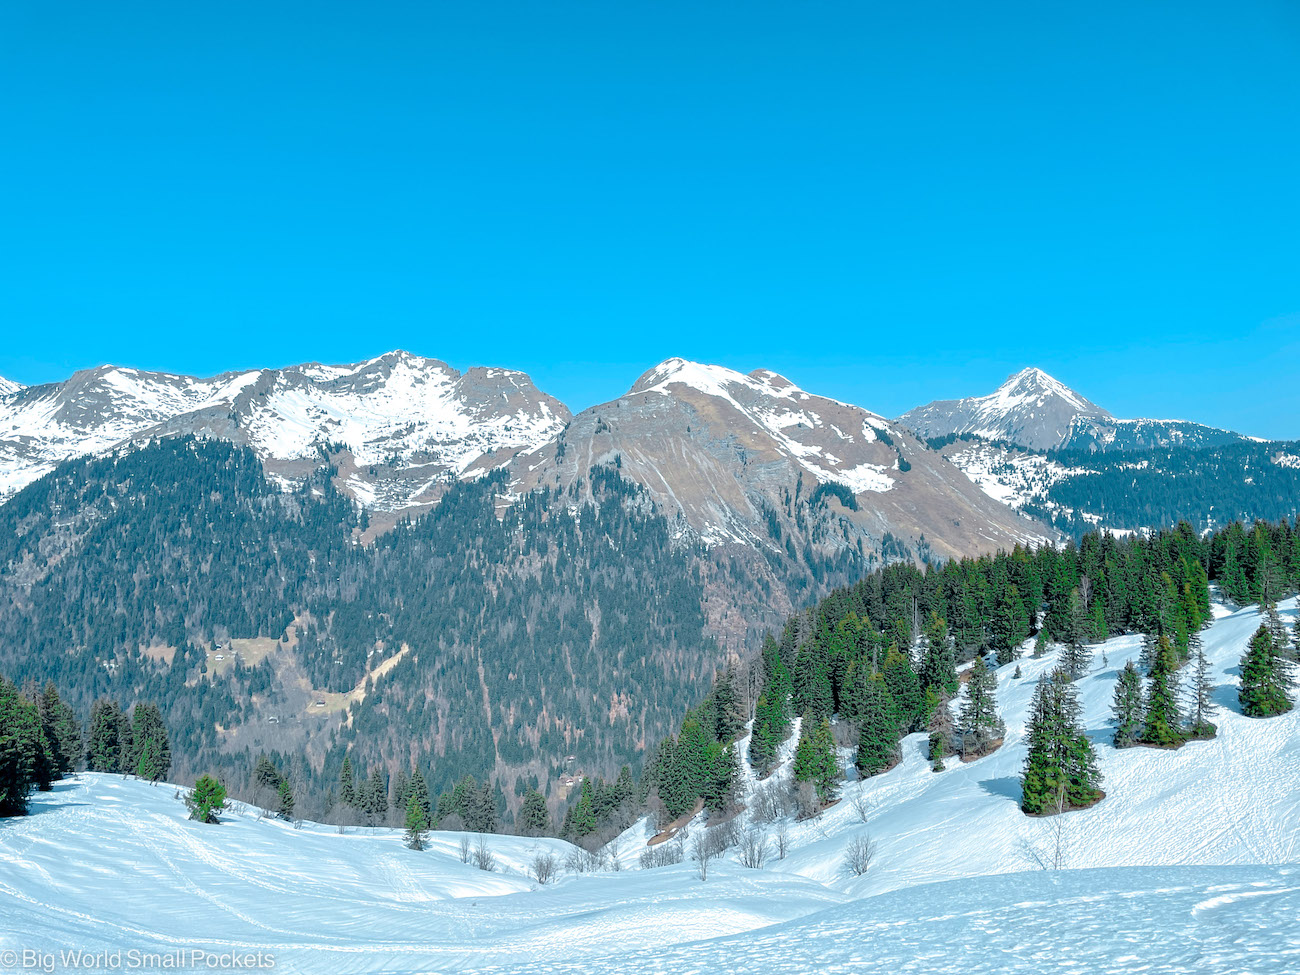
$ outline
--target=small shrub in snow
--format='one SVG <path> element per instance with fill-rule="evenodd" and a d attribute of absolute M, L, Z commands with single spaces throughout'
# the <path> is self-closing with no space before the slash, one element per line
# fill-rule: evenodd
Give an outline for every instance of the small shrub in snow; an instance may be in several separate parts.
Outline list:
<path fill-rule="evenodd" d="M 876 847 L 874 841 L 868 836 L 859 836 L 853 838 L 846 847 L 843 862 L 845 870 L 850 876 L 861 876 L 868 870 L 875 857 Z"/>
<path fill-rule="evenodd" d="M 775 843 L 777 856 L 779 860 L 784 860 L 789 852 L 789 824 L 783 820 L 777 824 L 775 835 Z"/>
<path fill-rule="evenodd" d="M 752 869 L 759 869 L 763 867 L 770 853 L 769 839 L 766 833 L 761 833 L 755 830 L 749 830 L 741 836 L 739 861 L 742 866 Z"/>
<path fill-rule="evenodd" d="M 648 848 L 640 854 L 640 866 L 644 869 L 653 869 L 682 863 L 684 857 L 683 844 L 677 840 Z"/>
<path fill-rule="evenodd" d="M 864 823 L 868 822 L 872 807 L 868 796 L 860 790 L 854 794 L 850 801 L 850 805 L 855 815 Z"/>
<path fill-rule="evenodd" d="M 480 838 L 473 852 L 473 862 L 475 866 L 481 870 L 488 872 L 493 872 L 496 868 L 496 861 L 494 856 L 487 844 L 485 838 Z"/>
<path fill-rule="evenodd" d="M 534 855 L 531 866 L 532 872 L 539 885 L 545 885 L 555 879 L 558 869 L 558 863 L 556 857 L 549 852 L 539 852 Z"/>

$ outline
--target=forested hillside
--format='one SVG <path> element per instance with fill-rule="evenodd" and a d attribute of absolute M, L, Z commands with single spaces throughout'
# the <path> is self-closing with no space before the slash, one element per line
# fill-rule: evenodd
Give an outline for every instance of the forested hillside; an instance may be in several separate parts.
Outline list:
<path fill-rule="evenodd" d="M 465 774 L 493 775 L 503 791 L 526 780 L 548 786 L 569 755 L 579 767 L 614 770 L 666 732 L 716 666 L 719 650 L 704 631 L 704 572 L 713 571 L 692 548 L 672 542 L 669 525 L 637 489 L 606 468 L 564 494 L 541 488 L 498 512 L 503 474 L 455 485 L 431 514 L 403 524 L 369 548 L 358 544 L 365 517 L 334 489 L 328 468 L 294 491 L 282 492 L 266 480 L 251 450 L 181 437 L 108 458 L 71 461 L 0 508 L 0 669 L 19 685 L 53 679 L 83 715 L 100 696 L 159 702 L 172 729 L 178 775 L 220 768 L 242 783 L 261 750 L 281 754 L 311 808 L 327 805 L 346 747 L 363 775 L 370 767 L 387 779 L 417 763 L 427 769 L 431 788 L 442 788 Z"/>
<path fill-rule="evenodd" d="M 735 744 L 744 729 L 735 712 L 753 716 L 747 757 L 757 775 L 766 775 L 799 718 L 800 739 L 794 766 L 795 784 L 806 783 L 805 792 L 788 798 L 808 816 L 835 797 L 840 779 L 834 744 L 854 746 L 857 771 L 865 777 L 885 772 L 900 760 L 899 741 L 910 732 L 930 731 L 930 755 L 939 771 L 949 755 L 976 758 L 1000 746 L 1000 723 L 987 668 L 1012 664 L 1028 651 L 1039 657 L 1049 646 L 1059 646 L 1064 686 L 1084 673 L 1094 645 L 1125 633 L 1144 633 L 1143 672 L 1131 674 L 1136 701 L 1127 711 L 1137 723 L 1133 731 L 1117 732 L 1117 743 L 1172 747 L 1192 738 L 1212 736 L 1210 690 L 1198 665 L 1187 676 L 1174 676 L 1186 661 L 1196 663 L 1200 631 L 1211 619 L 1209 584 L 1214 581 L 1228 600 L 1262 605 L 1267 623 L 1244 661 L 1242 706 L 1247 714 L 1275 714 L 1292 707 L 1287 672 L 1296 639 L 1279 621 L 1277 602 L 1300 589 L 1300 531 L 1283 521 L 1246 527 L 1237 522 L 1214 535 L 1200 536 L 1187 522 L 1149 537 L 1092 533 L 1058 548 L 1021 549 L 934 566 L 890 565 L 791 617 L 779 639 L 770 639 L 744 682 L 727 673 L 657 751 L 646 779 L 667 819 L 689 811 L 697 801 L 720 812 L 733 799 L 739 774 Z M 1273 696 L 1267 708 L 1254 708 L 1252 696 L 1262 692 Z M 1033 811 L 1026 783 L 1026 810 Z M 955 714 L 948 702 L 962 700 Z"/>

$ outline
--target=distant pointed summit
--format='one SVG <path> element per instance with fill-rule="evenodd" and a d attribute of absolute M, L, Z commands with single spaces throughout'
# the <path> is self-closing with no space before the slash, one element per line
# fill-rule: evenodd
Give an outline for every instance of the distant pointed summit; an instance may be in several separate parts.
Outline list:
<path fill-rule="evenodd" d="M 1037 449 L 1050 449 L 1063 445 L 1079 419 L 1110 420 L 1110 414 L 1041 369 L 1030 366 L 1011 376 L 990 395 L 954 400 L 937 401 L 910 411 L 899 418 L 899 422 L 925 437 L 940 437 L 950 434 L 973 434 L 990 440 L 1006 440 Z"/>

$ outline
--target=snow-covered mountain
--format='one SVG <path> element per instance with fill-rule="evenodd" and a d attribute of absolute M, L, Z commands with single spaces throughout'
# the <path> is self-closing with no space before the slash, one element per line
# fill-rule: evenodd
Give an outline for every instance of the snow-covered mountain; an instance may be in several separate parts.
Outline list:
<path fill-rule="evenodd" d="M 673 358 L 644 373 L 623 397 L 577 414 L 559 437 L 532 453 L 522 453 L 509 465 L 516 492 L 544 486 L 590 485 L 593 468 L 614 465 L 621 476 L 641 485 L 679 534 L 743 564 L 757 583 L 743 586 L 727 575 L 713 580 L 707 605 L 712 629 L 730 642 L 777 625 L 798 604 L 835 585 L 851 583 L 869 566 L 898 558 L 954 557 L 1055 538 L 1053 531 L 989 498 L 957 468 L 901 426 L 867 410 L 807 392 L 773 370 L 757 370 L 746 375 L 726 368 Z"/>
<path fill-rule="evenodd" d="M 18 383 L 1 376 L 0 375 L 0 398 L 16 392 L 24 387 Z"/>
<path fill-rule="evenodd" d="M 1040 369 L 1030 367 L 1011 376 L 992 394 L 962 399 L 936 401 L 904 413 L 897 421 L 926 439 L 967 434 L 987 440 L 1000 440 L 1039 450 L 1062 448 L 1090 450 L 1140 450 L 1169 446 L 1212 446 L 1246 440 L 1239 434 L 1183 420 L 1119 419 Z"/>
<path fill-rule="evenodd" d="M 309 471 L 327 454 L 339 465 L 341 485 L 365 505 L 385 512 L 434 502 L 445 479 L 504 462 L 517 451 L 534 448 L 557 434 L 570 415 L 559 401 L 539 391 L 525 374 L 504 369 L 474 368 L 462 374 L 441 362 L 397 351 L 360 363 L 336 367 L 312 363 L 280 369 L 260 369 L 201 378 L 106 366 L 77 373 L 66 382 L 16 389 L 0 398 L 0 499 L 9 495 L 70 457 L 105 451 L 130 441 L 183 433 L 212 436 L 252 446 L 272 474 L 292 479 Z"/>
<path fill-rule="evenodd" d="M 772 522 L 801 534 L 794 511 L 799 501 L 807 503 L 821 485 L 829 486 L 811 506 L 833 512 L 837 529 L 826 536 L 795 539 L 841 548 L 865 537 L 874 549 L 888 532 L 916 546 L 923 535 L 941 556 L 1048 538 L 1042 527 L 990 503 L 964 475 L 898 425 L 868 410 L 807 392 L 771 370 L 757 370 L 747 375 L 722 367 L 673 358 L 644 373 L 622 398 L 578 413 L 556 442 L 515 460 L 512 468 L 523 483 L 574 482 L 596 465 L 616 463 L 622 475 L 641 483 L 668 513 L 680 512 L 684 524 L 708 544 L 782 545 Z"/>
<path fill-rule="evenodd" d="M 1108 793 L 1098 805 L 1060 817 L 1028 818 L 1018 808 L 1028 710 L 1036 678 L 1057 664 L 1055 651 L 998 669 L 998 702 L 1007 726 L 1006 742 L 990 756 L 931 772 L 924 733 L 904 738 L 902 763 L 882 775 L 842 784 L 842 800 L 812 820 L 758 822 L 750 808 L 735 819 L 739 832 L 769 841 L 762 868 L 744 868 L 735 845 L 723 852 L 702 881 L 692 861 L 647 869 L 640 862 L 653 829 L 640 822 L 607 849 L 603 870 L 561 840 L 483 836 L 495 864 L 489 873 L 462 861 L 459 832 L 434 832 L 426 851 L 405 850 L 399 830 L 292 826 L 237 804 L 217 827 L 190 823 L 174 789 L 90 773 L 33 797 L 34 815 L 6 823 L 0 834 L 0 951 L 157 952 L 264 953 L 281 972 L 330 973 L 461 971 L 611 973 L 642 972 L 1062 972 L 1290 973 L 1300 955 L 1300 710 L 1272 719 L 1246 719 L 1236 706 L 1238 659 L 1261 618 L 1256 610 L 1215 606 L 1215 622 L 1202 635 L 1216 689 L 1218 737 L 1172 750 L 1110 747 L 1109 706 L 1118 668 L 1141 651 L 1138 637 L 1122 637 L 1097 646 L 1089 672 L 1076 683 Z M 848 844 L 868 836 L 875 844 L 875 858 L 860 877 L 844 868 Z M 531 878 L 537 856 L 558 860 L 559 880 L 543 887 Z M 786 835 L 789 853 L 779 860 L 772 837 Z M 788 761 L 764 787 L 789 775 Z M 747 799 L 757 786 L 747 767 Z"/>

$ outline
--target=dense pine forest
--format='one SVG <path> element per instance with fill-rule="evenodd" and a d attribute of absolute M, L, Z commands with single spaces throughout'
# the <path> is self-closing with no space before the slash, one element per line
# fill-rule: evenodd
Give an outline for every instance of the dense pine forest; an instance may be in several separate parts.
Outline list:
<path fill-rule="evenodd" d="M 875 572 L 791 618 L 778 639 L 771 637 L 745 674 L 721 673 L 708 696 L 659 747 L 644 776 L 648 800 L 665 822 L 699 807 L 721 811 L 733 800 L 738 774 L 736 750 L 746 716 L 754 718 L 747 759 L 761 777 L 774 767 L 778 746 L 800 725 L 793 773 L 798 792 L 780 801 L 808 816 L 836 797 L 836 745 L 852 745 L 859 775 L 884 773 L 900 760 L 899 743 L 905 734 L 927 730 L 936 770 L 952 755 L 969 760 L 999 747 L 1002 730 L 988 664 L 1003 665 L 1059 645 L 1061 667 L 1038 687 L 1031 718 L 1023 803 L 1026 813 L 1058 812 L 1096 802 L 1103 792 L 1070 684 L 1087 668 L 1092 645 L 1125 633 L 1144 633 L 1143 667 L 1122 672 L 1116 692 L 1116 745 L 1167 747 L 1214 734 L 1210 696 L 1197 634 L 1210 618 L 1210 583 L 1232 602 L 1262 604 L 1267 618 L 1243 660 L 1242 708 L 1261 718 L 1289 710 L 1294 700 L 1289 667 L 1300 641 L 1279 623 L 1276 602 L 1300 588 L 1300 530 L 1283 522 L 1232 525 L 1212 535 L 1199 535 L 1188 523 L 1148 536 L 1092 533 L 1058 548 L 1022 549 L 935 566 L 899 563 Z M 1175 685 L 1183 678 L 1192 705 L 1184 710 Z"/>
<path fill-rule="evenodd" d="M 1182 518 L 1201 528 L 1223 527 L 1234 521 L 1294 519 L 1300 509 L 1300 442 L 1246 442 L 1195 448 L 1163 448 L 1139 452 L 1094 453 L 1088 450 L 1049 451 L 1047 458 L 1077 472 L 1049 486 L 1043 500 L 1027 505 L 1025 510 L 1065 532 L 1079 537 L 1096 527 L 1098 517 L 1108 528 L 1129 530 L 1172 525 Z"/>
<path fill-rule="evenodd" d="M 297 490 L 283 491 L 266 479 L 251 451 L 219 442 L 177 438 L 114 457 L 71 461 L 0 508 L 0 669 L 20 685 L 53 680 L 83 716 L 97 699 L 159 701 L 171 730 L 177 773 L 186 778 L 214 768 L 236 783 L 247 780 L 260 753 L 270 752 L 299 779 L 300 809 L 322 814 L 334 800 L 343 755 L 388 783 L 413 764 L 424 767 L 431 790 L 450 789 L 467 774 L 499 781 L 504 805 L 519 803 L 530 784 L 549 790 L 568 760 L 587 769 L 639 766 L 644 745 L 666 733 L 721 654 L 705 631 L 700 561 L 636 487 L 606 468 L 565 494 L 543 489 L 502 510 L 502 475 L 452 485 L 432 513 L 402 524 L 369 547 L 358 544 L 365 517 L 337 492 L 327 467 Z"/>

